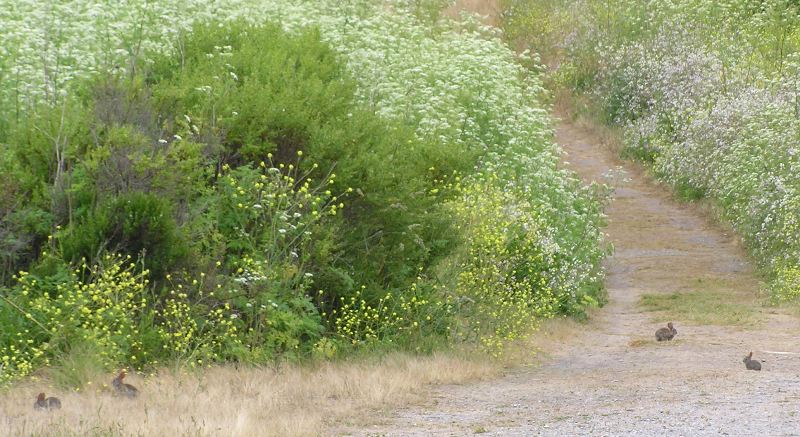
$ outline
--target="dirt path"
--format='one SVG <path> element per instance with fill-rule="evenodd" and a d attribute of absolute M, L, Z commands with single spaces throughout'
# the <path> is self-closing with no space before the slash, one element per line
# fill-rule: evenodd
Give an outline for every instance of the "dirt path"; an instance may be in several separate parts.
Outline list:
<path fill-rule="evenodd" d="M 693 207 L 676 203 L 664 188 L 655 185 L 634 169 L 628 169 L 629 181 L 619 188 L 609 210 L 609 236 L 617 251 L 608 263 L 609 305 L 596 313 L 586 329 L 544 357 L 536 367 L 515 371 L 501 379 L 460 386 L 445 386 L 435 389 L 427 404 L 399 411 L 379 419 L 383 424 L 355 432 L 359 435 L 461 435 L 477 433 L 492 435 L 741 435 L 747 433 L 770 435 L 800 435 L 800 355 L 771 353 L 775 351 L 800 352 L 798 337 L 800 326 L 796 318 L 763 308 L 755 299 L 758 283 L 735 240 L 709 224 Z M 642 294 L 684 292 L 688 291 L 713 292 L 751 312 L 758 323 L 720 326 L 675 319 L 679 334 L 672 343 L 655 343 L 652 332 L 667 319 L 662 313 L 645 312 L 639 304 Z M 570 165 L 587 181 L 600 179 L 602 174 L 618 165 L 612 154 L 587 132 L 566 122 L 558 127 L 557 140 L 569 154 Z M 746 371 L 741 358 L 750 350 L 766 361 L 762 372 Z"/>

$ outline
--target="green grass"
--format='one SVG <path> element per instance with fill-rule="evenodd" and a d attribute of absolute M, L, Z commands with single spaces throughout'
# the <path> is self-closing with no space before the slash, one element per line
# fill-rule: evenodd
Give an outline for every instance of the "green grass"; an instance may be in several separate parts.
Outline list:
<path fill-rule="evenodd" d="M 99 375 L 103 375 L 108 373 L 103 366 L 103 361 L 100 357 L 101 352 L 97 346 L 88 343 L 84 344 L 79 344 L 71 350 L 65 352 L 60 355 L 58 365 L 46 368 L 44 374 L 57 387 L 64 389 L 86 388 L 87 382 L 97 381 Z"/>
<path fill-rule="evenodd" d="M 658 154 L 656 150 L 642 147 L 633 147 L 627 146 L 622 149 L 619 156 L 623 159 L 630 160 L 651 165 L 655 163 Z"/>
<path fill-rule="evenodd" d="M 700 324 L 725 325 L 747 325 L 756 324 L 761 321 L 760 313 L 754 305 L 740 296 L 725 292 L 704 290 L 700 291 L 681 292 L 660 294 L 645 294 L 641 298 L 640 304 L 646 312 L 664 312 L 670 319 L 679 320 Z"/>
<path fill-rule="evenodd" d="M 677 197 L 681 200 L 690 202 L 699 200 L 705 198 L 705 191 L 701 188 L 696 187 L 688 182 L 682 180 L 677 182 L 674 186 L 674 190 Z"/>

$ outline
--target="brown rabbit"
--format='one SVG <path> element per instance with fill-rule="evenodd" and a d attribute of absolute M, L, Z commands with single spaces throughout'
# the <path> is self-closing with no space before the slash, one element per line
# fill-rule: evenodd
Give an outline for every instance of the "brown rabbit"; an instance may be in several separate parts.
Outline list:
<path fill-rule="evenodd" d="M 126 376 L 126 372 L 122 370 L 117 377 L 113 379 L 112 384 L 113 389 L 115 394 L 123 396 L 129 398 L 134 398 L 138 396 L 139 392 L 137 388 L 132 385 L 123 382 L 124 377 Z"/>
<path fill-rule="evenodd" d="M 751 370 L 760 371 L 761 369 L 761 364 L 760 362 L 756 360 L 752 360 L 752 358 L 753 352 L 751 351 L 748 356 L 744 356 L 743 362 L 745 363 L 746 367 L 747 370 Z"/>
<path fill-rule="evenodd" d="M 657 341 L 668 341 L 673 339 L 676 334 L 677 336 L 677 330 L 673 327 L 673 323 L 669 322 L 666 328 L 664 327 L 660 328 L 655 332 L 655 336 Z"/>
<path fill-rule="evenodd" d="M 61 409 L 61 403 L 59 399 L 54 397 L 49 397 L 45 398 L 45 393 L 39 393 L 36 401 L 34 405 L 35 410 L 44 410 Z"/>

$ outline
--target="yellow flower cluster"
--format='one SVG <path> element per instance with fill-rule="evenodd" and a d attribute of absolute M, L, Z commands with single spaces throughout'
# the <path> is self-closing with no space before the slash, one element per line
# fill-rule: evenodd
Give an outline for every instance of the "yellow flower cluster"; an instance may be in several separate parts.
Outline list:
<path fill-rule="evenodd" d="M 800 266 L 788 266 L 777 269 L 776 277 L 772 284 L 773 289 L 771 295 L 787 301 L 795 300 L 800 298 Z"/>
<path fill-rule="evenodd" d="M 431 307 L 444 305 L 418 296 L 418 285 L 415 281 L 408 291 L 399 295 L 389 292 L 378 299 L 375 305 L 368 303 L 365 297 L 367 287 L 363 286 L 348 299 L 343 299 L 340 308 L 333 310 L 334 322 L 337 335 L 353 346 L 380 341 L 386 341 L 390 343 L 395 339 L 404 334 L 410 335 L 414 331 L 420 331 L 424 329 L 424 325 L 431 322 L 430 311 Z M 417 277 L 418 281 L 423 278 Z"/>
<path fill-rule="evenodd" d="M 296 164 L 273 163 L 271 154 L 255 168 L 243 167 L 231 169 L 226 165 L 218 176 L 223 180 L 217 188 L 222 191 L 221 197 L 227 203 L 223 208 L 224 221 L 234 232 L 226 232 L 230 245 L 241 247 L 250 253 L 263 252 L 263 247 L 275 248 L 268 254 L 269 258 L 291 254 L 292 249 L 303 244 L 310 228 L 330 216 L 335 216 L 344 206 L 340 199 L 342 195 L 333 194 L 328 187 L 336 182 L 336 174 L 331 174 L 317 183 L 310 176 L 318 167 L 315 163 L 306 171 L 299 170 L 303 151 L 298 151 Z"/>
<path fill-rule="evenodd" d="M 65 342 L 81 342 L 92 345 L 98 350 L 103 367 L 112 368 L 119 362 L 142 363 L 148 353 L 143 350 L 138 322 L 147 302 L 144 291 L 148 283 L 147 271 L 136 273 L 129 259 L 107 254 L 98 265 L 89 268 L 86 264 L 72 272 L 74 280 L 46 286 L 27 272 L 20 272 L 17 276 L 18 287 L 15 301 L 5 300 L 6 304 L 13 305 L 35 328 L 18 333 L 16 342 L 0 346 L 0 357 L 5 368 L 2 378 L 9 379 L 26 375 L 37 365 L 49 365 L 46 351 L 68 346 Z M 88 270 L 89 280 L 77 279 Z"/>
<path fill-rule="evenodd" d="M 137 272 L 129 257 L 106 255 L 99 264 L 90 267 L 85 263 L 71 273 L 70 279 L 56 284 L 45 284 L 28 272 L 19 272 L 13 298 L 4 296 L 0 305 L 8 305 L 26 321 L 30 329 L 23 329 L 11 336 L 0 337 L 0 385 L 14 379 L 28 375 L 38 367 L 50 365 L 51 359 L 60 351 L 69 350 L 82 345 L 97 353 L 103 367 L 113 369 L 121 363 L 140 365 L 156 362 L 156 358 L 167 357 L 181 359 L 191 366 L 207 364 L 224 359 L 220 354 L 226 347 L 242 343 L 236 320 L 237 316 L 229 304 L 216 300 L 190 299 L 190 295 L 202 297 L 203 280 L 183 281 L 190 285 L 178 284 L 168 294 L 159 311 L 157 299 L 149 295 L 148 271 Z M 145 347 L 142 340 L 148 337 L 147 333 L 156 333 L 159 343 Z M 167 275 L 170 284 L 173 275 Z"/>
<path fill-rule="evenodd" d="M 162 342 L 166 355 L 184 360 L 191 367 L 202 365 L 221 360 L 220 352 L 225 344 L 234 343 L 241 344 L 241 340 L 238 336 L 238 330 L 229 304 L 220 304 L 211 310 L 204 305 L 189 301 L 187 293 L 173 291 L 165 303 L 164 308 L 160 313 L 160 321 L 156 329 Z"/>
<path fill-rule="evenodd" d="M 504 186 L 497 177 L 490 174 L 468 183 L 458 182 L 453 186 L 460 195 L 450 206 L 459 223 L 459 228 L 465 240 L 466 251 L 462 257 L 454 301 L 459 318 L 454 335 L 464 340 L 476 341 L 492 355 L 499 356 L 508 343 L 525 337 L 533 331 L 541 318 L 551 316 L 555 310 L 555 296 L 545 273 L 550 263 L 540 220 L 533 206 L 525 203 L 524 198 L 514 187 Z"/>
<path fill-rule="evenodd" d="M 46 344 L 41 347 L 31 345 L 30 333 L 29 329 L 24 332 L 18 332 L 8 344 L 0 348 L 0 386 L 4 385 L 11 380 L 18 377 L 26 376 L 35 370 L 35 363 L 39 363 L 40 359 L 44 354 L 47 346 Z M 43 364 L 47 365 L 49 362 L 45 359 Z"/>

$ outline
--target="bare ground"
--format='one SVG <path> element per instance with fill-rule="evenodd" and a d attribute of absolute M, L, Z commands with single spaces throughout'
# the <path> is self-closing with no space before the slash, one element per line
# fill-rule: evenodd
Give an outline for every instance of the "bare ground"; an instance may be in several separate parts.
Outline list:
<path fill-rule="evenodd" d="M 374 418 L 376 425 L 351 432 L 357 435 L 461 435 L 477 433 L 500 435 L 740 435 L 748 433 L 770 435 L 800 435 L 800 358 L 798 319 L 760 304 L 758 281 L 736 238 L 713 224 L 697 208 L 673 200 L 668 190 L 653 183 L 635 167 L 627 165 L 628 182 L 619 187 L 608 211 L 610 223 L 607 232 L 617 251 L 608 263 L 609 304 L 593 315 L 592 321 L 564 342 L 547 348 L 536 366 L 511 372 L 503 378 L 465 385 L 449 385 L 436 388 L 423 404 Z M 639 303 L 643 294 L 684 292 L 713 290 L 723 303 L 734 303 L 754 313 L 758 323 L 736 323 L 726 326 L 690 322 L 679 318 L 673 320 L 679 332 L 674 342 L 657 343 L 652 333 L 668 319 L 664 313 L 646 312 Z M 570 166 L 587 181 L 600 180 L 605 172 L 619 165 L 613 152 L 599 144 L 598 136 L 573 124 L 561 123 L 556 138 L 569 155 Z M 762 372 L 746 371 L 741 358 L 752 349 L 755 357 L 764 360 Z"/>

